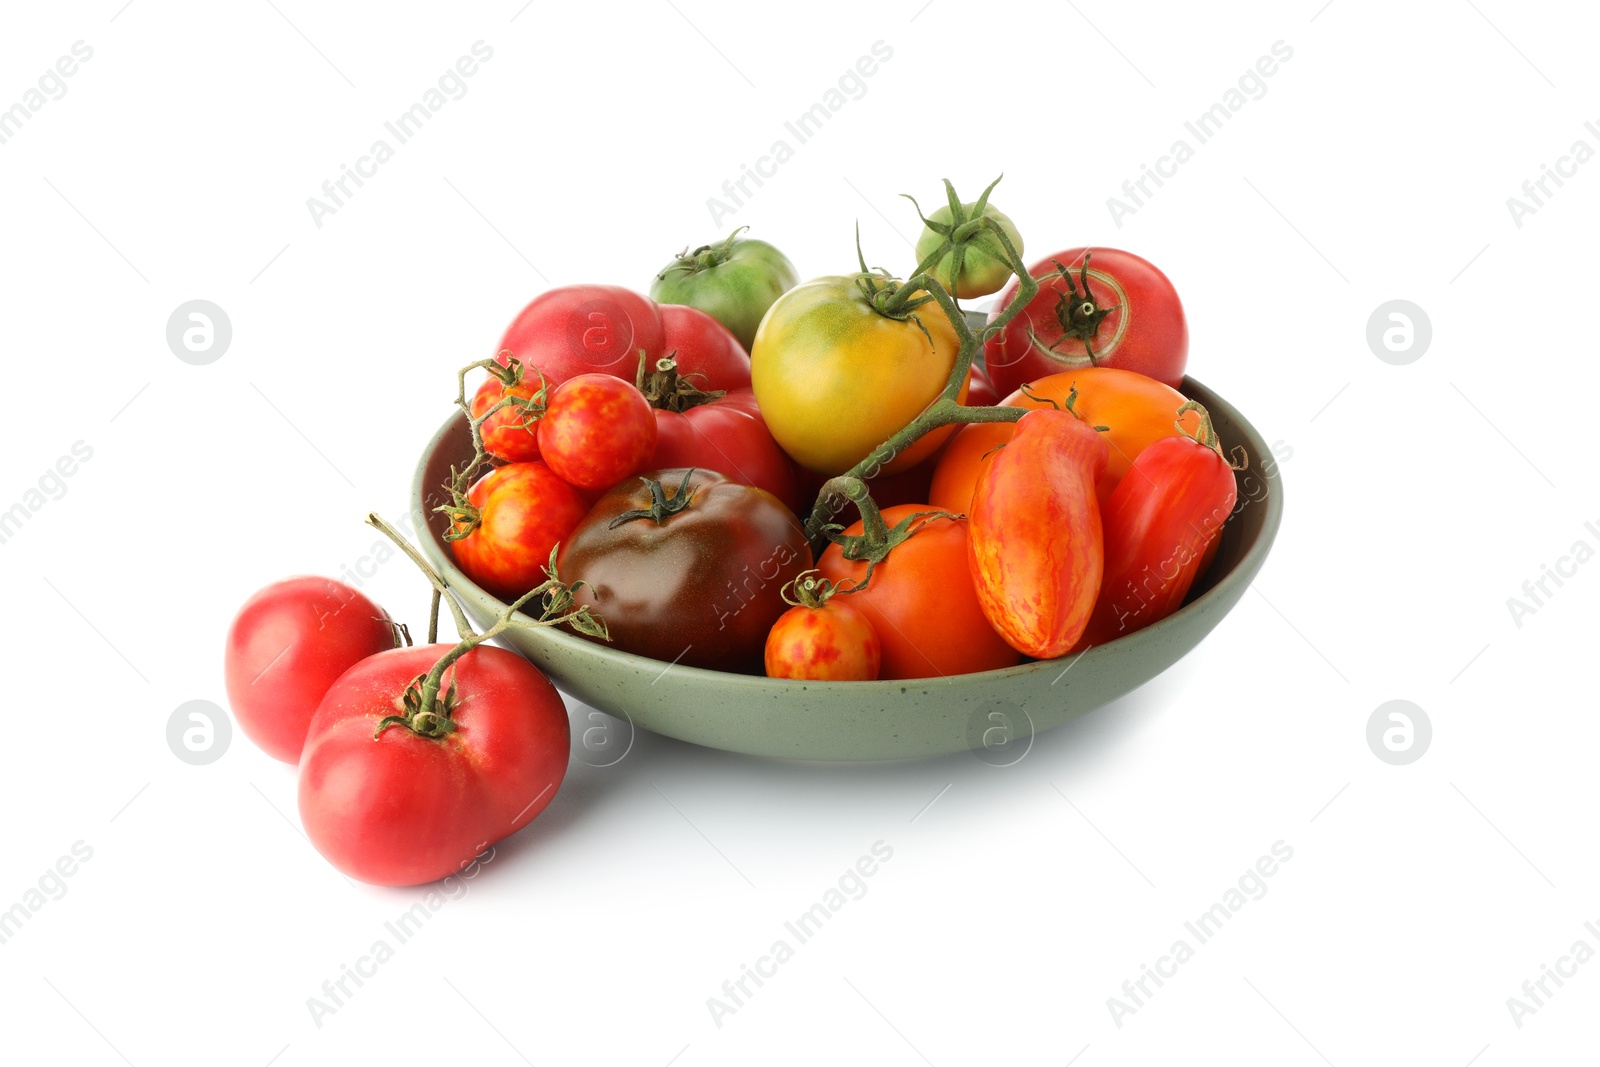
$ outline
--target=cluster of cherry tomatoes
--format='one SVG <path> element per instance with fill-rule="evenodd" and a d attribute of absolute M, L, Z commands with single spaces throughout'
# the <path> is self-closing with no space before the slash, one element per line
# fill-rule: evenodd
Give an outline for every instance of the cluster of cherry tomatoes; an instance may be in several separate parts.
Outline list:
<path fill-rule="evenodd" d="M 1070 249 L 1025 266 L 1017 227 L 983 197 L 964 203 L 947 186 L 949 204 L 924 217 L 917 268 L 906 282 L 869 268 L 803 283 L 781 251 L 740 234 L 684 253 L 657 275 L 647 295 L 612 285 L 571 285 L 541 293 L 512 321 L 495 354 L 458 372 L 458 399 L 475 444 L 445 487 L 446 540 L 461 571 L 508 606 L 491 628 L 473 632 L 439 575 L 388 529 L 425 572 L 462 633 L 461 643 L 411 646 L 409 634 L 359 592 L 327 579 L 291 579 L 261 591 L 245 605 L 229 634 L 226 661 L 230 699 L 243 730 L 272 756 L 300 765 L 300 809 L 310 839 L 340 870 L 368 881 L 401 885 L 447 876 L 539 814 L 562 782 L 570 738 L 561 697 L 537 668 L 486 642 L 511 625 L 554 625 L 667 664 L 790 678 L 850 681 L 952 676 L 1067 655 L 1145 627 L 1176 610 L 1210 562 L 1235 502 L 1235 472 L 1203 408 L 1180 394 L 1189 343 L 1182 306 L 1168 278 L 1141 257 L 1113 249 Z M 1000 292 L 985 324 L 970 325 L 957 301 Z"/>

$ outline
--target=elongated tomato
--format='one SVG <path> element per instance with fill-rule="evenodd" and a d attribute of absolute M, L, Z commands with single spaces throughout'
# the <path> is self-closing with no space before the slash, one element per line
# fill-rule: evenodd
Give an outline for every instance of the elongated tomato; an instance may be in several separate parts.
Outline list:
<path fill-rule="evenodd" d="M 1211 422 L 1203 407 L 1190 401 L 1184 408 L 1201 412 L 1200 437 L 1176 436 L 1155 441 L 1142 451 L 1115 490 L 1104 514 L 1106 569 L 1099 597 L 1080 645 L 1099 644 L 1156 622 L 1177 610 L 1212 554 L 1237 497 L 1234 469 L 1220 451 Z"/>
<path fill-rule="evenodd" d="M 1021 416 L 1014 435 L 980 476 L 972 499 L 969 561 L 981 608 L 992 626 L 1018 651 L 1037 658 L 1053 658 L 1068 652 L 1081 636 L 1098 596 L 1104 570 L 1104 544 L 1095 484 L 1108 462 L 1108 446 L 1095 430 L 1070 412 L 1041 408 Z"/>

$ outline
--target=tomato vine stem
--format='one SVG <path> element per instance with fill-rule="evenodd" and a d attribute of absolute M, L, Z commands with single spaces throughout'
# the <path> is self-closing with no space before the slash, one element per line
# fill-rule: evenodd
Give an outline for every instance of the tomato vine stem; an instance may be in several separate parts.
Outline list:
<path fill-rule="evenodd" d="M 995 336 L 1028 305 L 1039 290 L 1039 280 L 1032 277 L 1015 246 L 998 222 L 988 215 L 979 215 L 955 230 L 919 264 L 911 276 L 899 282 L 883 274 L 873 274 L 863 268 L 862 277 L 872 276 L 872 282 L 863 282 L 863 289 L 875 311 L 891 318 L 915 317 L 917 308 L 935 302 L 953 326 L 960 343 L 951 373 L 939 397 L 908 425 L 895 433 L 839 478 L 830 480 L 819 494 L 805 525 L 806 536 L 817 551 L 827 543 L 825 528 L 847 499 L 860 505 L 861 498 L 843 489 L 848 483 L 834 484 L 847 477 L 863 481 L 881 471 L 892 459 L 929 432 L 946 426 L 979 423 L 1016 422 L 1027 409 L 1004 407 L 968 407 L 958 401 L 979 346 Z M 958 302 L 932 272 L 945 255 L 984 230 L 995 239 L 1018 282 L 1018 290 L 996 316 L 981 329 L 974 332 Z"/>

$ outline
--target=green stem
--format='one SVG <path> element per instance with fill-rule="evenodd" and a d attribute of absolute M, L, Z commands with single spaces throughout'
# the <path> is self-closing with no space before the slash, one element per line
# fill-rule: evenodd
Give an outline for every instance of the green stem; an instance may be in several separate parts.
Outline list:
<path fill-rule="evenodd" d="M 447 602 L 459 633 L 464 637 L 474 632 L 461 607 L 437 572 L 405 538 L 379 515 L 373 511 L 366 518 L 366 522 L 376 528 L 392 541 L 423 572 L 433 589 L 435 601 L 432 608 L 429 633 L 429 644 L 436 642 L 438 599 L 442 598 Z"/>

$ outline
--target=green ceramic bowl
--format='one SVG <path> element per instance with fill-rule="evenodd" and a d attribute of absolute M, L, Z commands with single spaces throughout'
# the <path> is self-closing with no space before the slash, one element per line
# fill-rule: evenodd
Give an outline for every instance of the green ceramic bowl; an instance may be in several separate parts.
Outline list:
<path fill-rule="evenodd" d="M 1244 445 L 1253 466 L 1239 475 L 1241 507 L 1226 526 L 1216 560 L 1183 607 L 1164 620 L 1071 658 L 1030 662 L 1001 670 L 926 680 L 858 682 L 804 682 L 723 673 L 644 658 L 545 627 L 509 631 L 498 640 L 539 666 L 568 693 L 596 708 L 660 734 L 719 749 L 768 757 L 856 761 L 917 758 L 970 750 L 999 760 L 1042 731 L 1109 703 L 1157 676 L 1196 646 L 1237 603 L 1265 560 L 1281 521 L 1282 482 L 1259 433 L 1229 403 L 1191 378 L 1182 391 L 1208 408 L 1225 450 Z M 487 625 L 505 606 L 458 570 L 441 535 L 446 523 L 430 510 L 441 498 L 451 464 L 471 459 L 470 435 L 463 416 L 446 421 L 420 458 L 412 490 L 412 515 L 424 551 L 477 625 Z"/>

